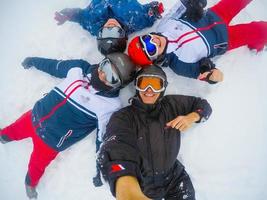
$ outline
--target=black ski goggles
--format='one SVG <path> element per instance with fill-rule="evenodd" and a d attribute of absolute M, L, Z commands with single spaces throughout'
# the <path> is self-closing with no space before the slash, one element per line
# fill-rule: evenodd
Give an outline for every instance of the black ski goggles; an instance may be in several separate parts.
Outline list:
<path fill-rule="evenodd" d="M 157 59 L 158 55 L 158 47 L 156 43 L 154 42 L 153 41 L 153 36 L 150 34 L 146 35 L 144 35 L 139 37 L 140 39 L 140 41 L 143 47 L 143 49 L 150 60 L 152 60 L 152 61 Z"/>
<path fill-rule="evenodd" d="M 121 86 L 121 80 L 115 68 L 109 59 L 105 58 L 107 59 L 102 60 L 99 64 L 99 66 L 98 70 L 104 72 L 105 74 L 106 84 L 111 87 L 116 88 Z"/>
<path fill-rule="evenodd" d="M 112 26 L 114 27 L 104 27 L 100 29 L 98 36 L 98 38 L 124 38 L 126 37 L 126 33 L 125 32 L 121 27 L 117 26 Z"/>

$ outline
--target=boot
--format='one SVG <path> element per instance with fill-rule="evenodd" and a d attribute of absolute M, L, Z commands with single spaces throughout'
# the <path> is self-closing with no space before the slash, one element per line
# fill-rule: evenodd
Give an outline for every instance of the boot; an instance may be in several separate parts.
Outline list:
<path fill-rule="evenodd" d="M 28 185 L 26 184 L 25 183 L 25 188 L 27 196 L 29 199 L 37 199 L 38 193 L 36 192 L 36 188 Z"/>
<path fill-rule="evenodd" d="M 6 135 L 2 135 L 2 129 L 0 129 L 0 141 L 3 145 L 4 144 L 11 141 Z"/>
<path fill-rule="evenodd" d="M 257 53 L 263 51 L 265 47 L 265 45 L 263 44 L 259 44 L 261 45 L 248 45 L 248 48 L 253 51 L 253 50 L 257 52 Z"/>

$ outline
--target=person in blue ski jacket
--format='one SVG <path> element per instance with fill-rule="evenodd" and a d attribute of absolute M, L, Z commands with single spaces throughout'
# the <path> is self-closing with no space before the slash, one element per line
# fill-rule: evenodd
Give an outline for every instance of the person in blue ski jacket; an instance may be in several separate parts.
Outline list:
<path fill-rule="evenodd" d="M 120 89 L 128 84 L 133 78 L 135 71 L 135 66 L 126 54 L 120 53 L 108 54 L 99 64 L 92 65 L 83 60 L 58 60 L 35 57 L 29 57 L 24 60 L 22 64 L 26 69 L 32 67 L 56 77 L 65 79 L 60 83 L 41 99 L 37 101 L 32 109 L 23 114 L 20 118 L 10 125 L 0 130 L 0 143 L 7 143 L 11 141 L 16 141 L 31 137 L 33 142 L 33 149 L 28 167 L 28 171 L 25 179 L 26 193 L 29 198 L 37 198 L 36 187 L 46 168 L 52 160 L 54 160 L 58 153 L 68 148 L 85 137 L 97 128 L 97 147 L 102 139 L 106 125 L 112 113 L 122 107 L 119 95 Z"/>
<path fill-rule="evenodd" d="M 169 66 L 175 73 L 179 75 L 204 81 L 213 84 L 223 80 L 223 74 L 210 59 L 214 57 L 223 54 L 226 52 L 242 46 L 246 46 L 252 50 L 261 51 L 267 43 L 267 21 L 255 21 L 248 23 L 231 25 L 230 23 L 235 16 L 253 0 L 222 0 L 205 11 L 206 0 L 179 0 L 171 10 L 162 20 L 158 26 L 156 32 L 136 37 L 129 43 L 128 49 L 128 53 L 131 58 L 136 64 L 144 66 L 149 64 L 156 63 L 162 66 Z"/>
<path fill-rule="evenodd" d="M 75 22 L 79 24 L 86 30 L 90 32 L 93 36 L 97 36 L 98 46 L 101 53 L 105 54 L 117 51 L 123 52 L 126 47 L 126 42 L 129 34 L 143 29 L 149 27 L 153 25 L 157 18 L 161 18 L 161 13 L 164 11 L 163 4 L 156 1 L 153 1 L 150 3 L 142 5 L 136 0 L 104 0 L 92 0 L 88 7 L 84 9 L 78 8 L 66 8 L 60 11 L 55 13 L 55 19 L 58 25 L 62 25 L 67 21 Z"/>

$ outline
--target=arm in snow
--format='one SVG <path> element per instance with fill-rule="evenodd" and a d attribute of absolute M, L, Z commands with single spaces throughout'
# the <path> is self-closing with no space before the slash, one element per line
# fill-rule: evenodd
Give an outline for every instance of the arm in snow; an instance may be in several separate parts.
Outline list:
<path fill-rule="evenodd" d="M 107 130 L 105 135 L 103 144 L 101 147 L 100 152 L 98 156 L 98 162 L 102 173 L 105 180 L 109 182 L 110 189 L 114 197 L 116 193 L 116 182 L 120 177 L 125 176 L 132 176 L 137 178 L 137 181 L 140 177 L 140 170 L 138 165 L 139 161 L 139 154 L 137 150 L 137 139 L 132 126 L 131 119 L 129 119 L 128 114 L 126 114 L 121 110 L 113 114 L 107 126 Z"/>
<path fill-rule="evenodd" d="M 60 78 L 65 78 L 68 72 L 71 68 L 78 67 L 82 69 L 85 74 L 89 69 L 91 65 L 87 62 L 83 60 L 61 60 L 51 59 L 36 57 L 26 57 L 22 63 L 22 66 L 26 69 L 33 67 L 34 67 L 39 70 L 47 73 L 53 76 Z"/>
<path fill-rule="evenodd" d="M 79 22 L 80 18 L 80 14 L 82 10 L 83 9 L 77 8 L 66 8 L 64 9 L 59 12 L 55 12 L 55 14 L 54 18 L 57 22 L 57 25 L 61 25 L 65 23 L 66 21 Z"/>
<path fill-rule="evenodd" d="M 190 63 L 186 63 L 180 60 L 179 59 L 175 54 L 176 53 L 169 53 L 171 54 L 167 54 L 162 63 L 161 66 L 166 67 L 168 66 L 169 67 L 177 74 L 185 77 L 197 79 L 200 73 L 200 62 Z"/>
<path fill-rule="evenodd" d="M 174 107 L 174 110 L 178 111 L 177 112 L 177 117 L 176 117 L 165 125 L 168 127 L 170 127 L 178 129 L 181 131 L 187 130 L 194 123 L 202 122 L 208 120 L 208 119 L 212 112 L 212 109 L 210 105 L 207 101 L 207 100 L 199 98 L 199 97 L 188 96 L 178 95 L 169 95 L 171 96 L 166 96 Z"/>
<path fill-rule="evenodd" d="M 215 64 L 208 58 L 204 58 L 197 62 L 193 63 L 186 63 L 180 60 L 179 59 L 174 53 L 169 53 L 171 54 L 167 54 L 162 63 L 160 63 L 160 66 L 165 67 L 169 66 L 177 75 L 180 75 L 185 77 L 192 78 L 208 82 L 208 83 L 213 84 L 223 81 L 223 74 L 219 69 L 215 68 Z"/>

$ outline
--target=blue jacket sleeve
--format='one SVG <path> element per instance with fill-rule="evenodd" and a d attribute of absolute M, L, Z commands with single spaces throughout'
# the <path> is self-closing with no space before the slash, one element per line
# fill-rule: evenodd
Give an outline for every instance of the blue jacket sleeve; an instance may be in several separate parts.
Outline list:
<path fill-rule="evenodd" d="M 51 59 L 36 57 L 31 57 L 27 58 L 27 65 L 32 66 L 39 70 L 47 73 L 53 76 L 60 78 L 64 78 L 66 77 L 68 72 L 71 68 L 78 67 L 82 69 L 83 71 L 83 73 L 87 73 L 91 65 L 86 61 L 80 59 L 74 60 L 61 60 Z"/>
<path fill-rule="evenodd" d="M 197 79 L 200 73 L 200 62 L 190 63 L 186 63 L 180 60 L 179 59 L 174 53 L 169 53 L 171 54 L 167 54 L 165 59 L 164 66 L 168 66 L 177 74 L 185 77 Z"/>
<path fill-rule="evenodd" d="M 94 0 L 89 4 L 89 6 L 84 9 L 77 9 L 75 13 L 69 21 L 75 22 L 80 24 L 83 28 L 84 29 L 88 31 L 94 36 L 95 36 L 99 33 L 98 32 L 100 29 L 109 18 L 113 18 L 113 16 L 110 16 L 110 14 L 108 10 L 108 7 L 104 5 L 104 1 L 100 1 Z"/>

